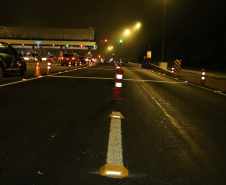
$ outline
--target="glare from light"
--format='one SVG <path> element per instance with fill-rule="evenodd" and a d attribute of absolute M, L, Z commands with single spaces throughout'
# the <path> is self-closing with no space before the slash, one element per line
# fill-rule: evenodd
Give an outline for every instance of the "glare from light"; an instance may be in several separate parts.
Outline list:
<path fill-rule="evenodd" d="M 141 25 L 140 23 L 137 23 L 137 28 L 139 29 Z"/>
<path fill-rule="evenodd" d="M 128 28 L 126 31 L 125 29 L 125 34 L 128 35 L 130 34 L 130 30 Z"/>

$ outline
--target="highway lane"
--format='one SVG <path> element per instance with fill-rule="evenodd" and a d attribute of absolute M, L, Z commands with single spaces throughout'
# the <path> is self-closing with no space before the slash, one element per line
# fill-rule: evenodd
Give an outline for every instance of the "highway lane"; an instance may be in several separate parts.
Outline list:
<path fill-rule="evenodd" d="M 174 79 L 148 71 L 129 67 L 125 68 L 125 80 L 123 84 L 123 93 L 124 101 L 122 101 L 125 119 L 124 133 L 127 137 L 124 138 L 124 150 L 127 156 L 125 158 L 130 165 L 130 172 L 136 176 L 140 174 L 140 180 L 141 184 L 225 184 L 225 173 L 224 169 L 226 162 L 225 138 L 226 100 L 224 96 L 196 87 L 184 82 L 180 82 Z M 147 80 L 151 81 L 136 81 L 130 80 L 126 81 L 126 79 Z M 133 152 L 128 150 L 133 147 Z"/>
<path fill-rule="evenodd" d="M 37 63 L 35 62 L 28 62 L 27 65 L 27 70 L 25 74 L 25 76 L 19 76 L 19 73 L 10 73 L 8 74 L 0 80 L 0 84 L 8 83 L 21 80 L 23 79 L 35 77 L 36 67 Z M 62 71 L 68 70 L 68 66 L 60 66 L 62 65 L 58 62 L 52 62 L 51 65 L 51 73 L 54 73 Z M 41 62 L 39 63 L 41 75 L 46 75 L 47 73 L 47 62 Z M 82 67 L 85 67 L 85 65 L 86 64 L 82 63 Z M 75 69 L 74 65 L 73 67 L 72 65 L 72 70 Z"/>
<path fill-rule="evenodd" d="M 178 185 L 183 184 L 187 185 L 194 184 L 225 184 L 225 136 L 225 107 L 226 101 L 224 96 L 191 85 L 150 71 L 122 66 L 125 71 L 123 86 L 123 101 L 113 101 L 114 73 L 114 65 L 99 65 L 94 67 L 71 72 L 57 73 L 55 75 L 8 86 L 0 87 L 0 95 L 5 98 L 1 101 L 0 145 L 1 151 L 0 180 L 2 184 L 109 184 L 151 184 L 155 185 L 170 184 Z M 110 125 L 110 115 L 113 111 L 120 111 L 126 119 L 122 119 L 122 141 L 124 166 L 129 170 L 129 176 L 122 179 L 117 179 L 99 176 L 99 168 L 106 163 L 107 150 Z"/>

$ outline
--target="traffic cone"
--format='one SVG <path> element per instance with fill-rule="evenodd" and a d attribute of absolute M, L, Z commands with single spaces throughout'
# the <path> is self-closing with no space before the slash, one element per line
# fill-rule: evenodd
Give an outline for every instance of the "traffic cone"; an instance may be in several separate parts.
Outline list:
<path fill-rule="evenodd" d="M 36 69 L 35 76 L 40 76 L 41 74 L 40 70 L 39 61 L 37 61 Z"/>

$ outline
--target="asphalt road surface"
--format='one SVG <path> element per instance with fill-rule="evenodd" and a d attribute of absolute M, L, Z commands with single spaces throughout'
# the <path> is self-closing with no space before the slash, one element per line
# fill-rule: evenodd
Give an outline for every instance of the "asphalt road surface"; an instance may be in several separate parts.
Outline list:
<path fill-rule="evenodd" d="M 1 99 L 0 114 L 0 185 L 113 185 L 117 184 L 130 185 L 225 185 L 226 151 L 225 137 L 226 129 L 226 96 L 150 71 L 126 66 L 122 66 L 124 73 L 122 100 L 113 100 L 115 69 L 112 64 L 99 64 L 99 65 L 74 71 L 67 72 L 58 70 L 50 76 L 34 77 L 30 75 L 24 77 L 26 81 L 17 76 L 8 77 L 3 79 L 0 84 L 0 95 Z M 112 178 L 99 175 L 99 169 L 106 163 L 107 159 L 111 118 L 108 116 L 115 111 L 120 113 L 125 117 L 121 121 L 121 133 L 123 157 L 123 164 L 129 173 L 128 177 L 120 178 Z"/>

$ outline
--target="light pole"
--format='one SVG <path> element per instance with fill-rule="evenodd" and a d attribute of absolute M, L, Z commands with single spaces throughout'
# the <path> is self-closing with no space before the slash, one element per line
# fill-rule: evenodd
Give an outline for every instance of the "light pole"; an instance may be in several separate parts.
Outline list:
<path fill-rule="evenodd" d="M 126 59 L 128 63 L 128 39 L 127 39 L 126 52 Z M 128 29 L 125 30 L 125 34 L 127 37 L 130 33 L 130 30 Z"/>
<path fill-rule="evenodd" d="M 162 37 L 162 62 L 164 62 L 164 44 L 165 40 L 164 42 L 165 36 L 165 23 L 166 9 L 166 0 L 163 1 L 165 1 L 164 4 L 164 9 L 163 22 Z"/>

